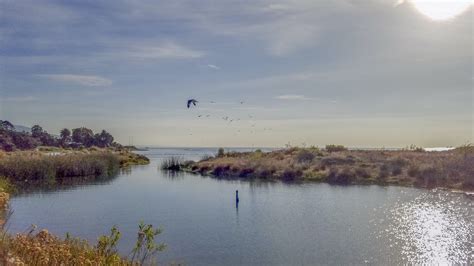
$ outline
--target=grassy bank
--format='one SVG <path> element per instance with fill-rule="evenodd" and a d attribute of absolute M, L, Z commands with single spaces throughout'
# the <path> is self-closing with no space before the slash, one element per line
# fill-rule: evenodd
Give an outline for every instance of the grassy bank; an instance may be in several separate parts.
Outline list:
<path fill-rule="evenodd" d="M 124 151 L 117 152 L 104 149 L 91 149 L 82 151 L 60 150 L 55 150 L 54 152 L 30 151 L 4 152 L 0 153 L 0 176 L 6 177 L 13 182 L 36 181 L 43 182 L 53 182 L 59 178 L 90 177 L 109 176 L 114 174 L 121 167 L 137 164 L 146 164 L 150 162 L 147 157 L 130 152 Z"/>
<path fill-rule="evenodd" d="M 472 191 L 474 186 L 474 149 L 470 145 L 449 151 L 437 152 L 425 152 L 419 149 L 415 150 L 391 151 L 379 150 L 375 151 L 355 150 L 348 150 L 341 146 L 330 145 L 327 149 L 309 148 L 291 148 L 265 153 L 260 151 L 241 153 L 226 153 L 191 163 L 187 162 L 180 165 L 179 169 L 218 177 L 274 179 L 289 181 L 316 181 L 337 184 L 388 184 L 429 188 L 439 187 Z M 176 161 L 173 165 L 176 169 Z"/>

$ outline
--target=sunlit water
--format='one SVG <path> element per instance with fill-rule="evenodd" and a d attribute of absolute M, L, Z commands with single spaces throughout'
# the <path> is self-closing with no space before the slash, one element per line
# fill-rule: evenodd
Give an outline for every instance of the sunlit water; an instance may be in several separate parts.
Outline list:
<path fill-rule="evenodd" d="M 215 153 L 215 149 L 154 149 L 143 153 L 152 159 L 151 165 L 133 167 L 110 180 L 60 189 L 45 190 L 15 197 L 10 201 L 14 212 L 10 220 L 9 231 L 20 232 L 26 230 L 32 223 L 60 235 L 68 232 L 95 242 L 98 235 L 107 234 L 112 225 L 117 225 L 123 235 L 119 248 L 123 255 L 127 255 L 133 246 L 137 225 L 140 220 L 162 227 L 164 231 L 158 239 L 169 246 L 158 258 L 161 263 L 175 262 L 193 265 L 291 265 L 326 264 L 336 265 L 357 264 L 473 264 L 473 200 L 466 195 L 441 191 L 433 191 L 396 187 L 364 186 L 335 186 L 311 183 L 289 184 L 278 182 L 223 180 L 188 174 L 171 174 L 158 169 L 159 161 L 171 155 L 180 155 L 188 159 L 199 159 L 202 155 Z M 239 189 L 240 203 L 236 209 L 234 192 Z"/>

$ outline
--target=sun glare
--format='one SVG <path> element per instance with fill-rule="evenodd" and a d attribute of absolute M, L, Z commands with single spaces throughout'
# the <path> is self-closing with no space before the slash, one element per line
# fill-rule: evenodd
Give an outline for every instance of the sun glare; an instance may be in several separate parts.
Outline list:
<path fill-rule="evenodd" d="M 473 0 L 412 0 L 414 7 L 421 13 L 434 20 L 446 20 L 454 17 L 466 11 L 473 2 Z"/>

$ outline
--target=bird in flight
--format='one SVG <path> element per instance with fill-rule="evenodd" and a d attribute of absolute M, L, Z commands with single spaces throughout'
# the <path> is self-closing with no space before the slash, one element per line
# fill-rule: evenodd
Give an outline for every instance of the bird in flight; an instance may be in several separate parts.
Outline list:
<path fill-rule="evenodd" d="M 187 108 L 190 108 L 191 106 L 191 104 L 195 106 L 197 105 L 195 104 L 199 102 L 198 101 L 194 99 L 189 99 L 187 102 Z"/>

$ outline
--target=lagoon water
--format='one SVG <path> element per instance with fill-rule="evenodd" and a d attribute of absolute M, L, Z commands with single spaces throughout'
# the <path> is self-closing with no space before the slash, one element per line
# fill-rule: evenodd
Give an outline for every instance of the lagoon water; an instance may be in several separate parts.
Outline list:
<path fill-rule="evenodd" d="M 191 265 L 298 265 L 329 264 L 333 265 L 356 264 L 473 264 L 474 200 L 463 194 L 444 191 L 432 191 L 412 188 L 369 186 L 333 186 L 326 184 L 307 183 L 291 184 L 279 182 L 224 180 L 183 173 L 173 174 L 159 170 L 159 164 L 162 159 L 174 155 L 196 160 L 206 154 L 214 154 L 216 149 L 153 149 L 142 152 L 151 159 L 151 164 L 146 166 L 135 166 L 106 181 L 33 192 L 13 197 L 10 204 L 14 211 L 9 222 L 9 232 L 24 232 L 32 223 L 64 237 L 67 232 L 94 242 L 100 234 L 107 234 L 113 225 L 117 225 L 122 234 L 119 249 L 124 256 L 131 250 L 135 240 L 138 222 L 142 220 L 165 229 L 157 240 L 167 244 L 168 248 L 157 257 L 160 263 L 176 262 Z M 237 209 L 235 202 L 235 190 L 239 190 L 240 202 Z"/>

